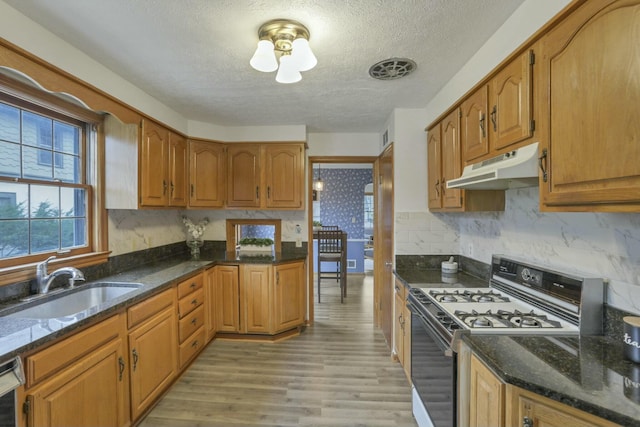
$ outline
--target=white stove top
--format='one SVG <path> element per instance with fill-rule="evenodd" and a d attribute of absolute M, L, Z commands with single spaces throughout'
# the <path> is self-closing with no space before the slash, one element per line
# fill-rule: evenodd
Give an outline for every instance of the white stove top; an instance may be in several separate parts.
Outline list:
<path fill-rule="evenodd" d="M 472 333 L 493 334 L 509 333 L 530 334 L 576 335 L 580 332 L 578 327 L 548 312 L 493 288 L 485 287 L 481 288 L 421 288 L 447 315 L 455 319 L 458 324 Z"/>

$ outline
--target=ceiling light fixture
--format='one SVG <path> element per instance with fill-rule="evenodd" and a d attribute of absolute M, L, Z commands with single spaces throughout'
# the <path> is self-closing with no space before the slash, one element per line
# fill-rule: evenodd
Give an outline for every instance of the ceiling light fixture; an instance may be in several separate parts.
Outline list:
<path fill-rule="evenodd" d="M 276 81 L 280 83 L 294 83 L 300 81 L 302 77 L 300 73 L 312 69 L 317 64 L 317 60 L 310 47 L 308 42 L 310 34 L 307 28 L 299 22 L 282 19 L 267 21 L 260 28 L 258 32 L 259 41 L 257 48 L 249 64 L 255 69 L 262 72 L 271 72 L 278 70 Z M 276 53 L 280 54 L 279 67 Z"/>

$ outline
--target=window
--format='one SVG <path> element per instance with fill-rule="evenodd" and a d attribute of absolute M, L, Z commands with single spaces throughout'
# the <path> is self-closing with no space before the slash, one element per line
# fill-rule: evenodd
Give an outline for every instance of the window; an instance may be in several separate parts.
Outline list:
<path fill-rule="evenodd" d="M 87 180 L 88 143 L 96 137 L 88 123 L 46 108 L 0 92 L 0 268 L 37 261 L 53 253 L 66 252 L 73 254 L 87 253 L 93 250 L 90 225 L 93 202 L 93 191 Z"/>

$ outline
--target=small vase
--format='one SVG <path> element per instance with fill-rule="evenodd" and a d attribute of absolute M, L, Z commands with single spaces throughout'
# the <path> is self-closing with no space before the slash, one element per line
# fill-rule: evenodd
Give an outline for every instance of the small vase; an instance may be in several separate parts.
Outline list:
<path fill-rule="evenodd" d="M 192 260 L 199 260 L 200 258 L 200 249 L 203 245 L 204 241 L 200 238 L 195 238 L 197 239 L 190 239 L 186 241 L 187 246 L 190 247 Z"/>

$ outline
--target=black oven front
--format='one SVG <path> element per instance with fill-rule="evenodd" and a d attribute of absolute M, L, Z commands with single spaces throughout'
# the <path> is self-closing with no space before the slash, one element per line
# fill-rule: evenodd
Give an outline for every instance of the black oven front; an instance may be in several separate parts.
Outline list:
<path fill-rule="evenodd" d="M 428 415 L 425 426 L 421 424 L 420 416 L 415 416 L 421 427 L 430 427 L 429 422 L 435 427 L 456 427 L 457 385 L 457 354 L 451 349 L 448 338 L 438 332 L 439 327 L 425 310 L 425 306 L 410 297 L 408 305 L 412 313 L 411 324 L 411 377 L 415 390 L 420 398 L 418 403 L 414 398 L 414 405 L 421 404 Z"/>

